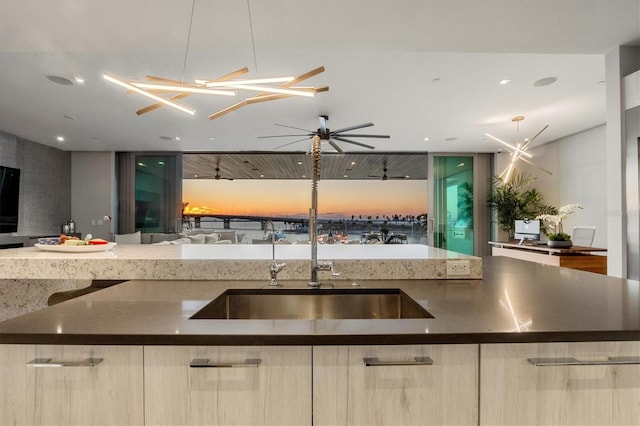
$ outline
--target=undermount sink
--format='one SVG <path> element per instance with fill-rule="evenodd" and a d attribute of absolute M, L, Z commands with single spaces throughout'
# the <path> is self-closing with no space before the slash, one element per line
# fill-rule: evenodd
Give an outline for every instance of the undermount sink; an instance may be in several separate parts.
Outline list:
<path fill-rule="evenodd" d="M 274 320 L 278 319 L 303 320 L 326 319 L 387 319 L 432 318 L 434 317 L 401 289 L 389 289 L 229 289 L 193 315 L 190 319 L 263 319 Z"/>

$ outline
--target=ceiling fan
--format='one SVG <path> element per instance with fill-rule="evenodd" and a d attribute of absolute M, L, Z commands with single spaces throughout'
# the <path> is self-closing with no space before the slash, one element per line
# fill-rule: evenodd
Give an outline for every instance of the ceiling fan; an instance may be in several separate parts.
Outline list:
<path fill-rule="evenodd" d="M 406 176 L 388 176 L 387 174 L 388 170 L 387 165 L 385 160 L 383 164 L 383 174 L 382 176 L 376 175 L 368 175 L 369 178 L 378 178 L 382 180 L 382 181 L 386 181 L 390 179 L 405 179 L 408 177 Z"/>
<path fill-rule="evenodd" d="M 321 141 L 325 141 L 335 149 L 339 153 L 344 153 L 340 146 L 335 142 L 338 141 L 371 149 L 375 149 L 375 147 L 370 145 L 355 141 L 347 138 L 380 138 L 389 139 L 390 135 L 361 134 L 347 133 L 359 129 L 374 126 L 371 122 L 343 128 L 336 130 L 332 130 L 327 127 L 328 116 L 323 115 L 319 117 L 319 128 L 315 131 L 279 124 L 274 125 L 299 130 L 305 132 L 304 134 L 297 134 L 266 136 L 261 136 L 257 138 L 299 137 L 303 136 L 305 137 L 274 148 L 277 149 L 318 136 L 320 137 Z"/>
<path fill-rule="evenodd" d="M 214 170 L 215 170 L 216 174 L 214 175 L 201 175 L 197 176 L 197 178 L 202 179 L 227 180 L 232 181 L 235 179 L 231 178 L 225 178 L 220 176 L 219 159 Z"/>

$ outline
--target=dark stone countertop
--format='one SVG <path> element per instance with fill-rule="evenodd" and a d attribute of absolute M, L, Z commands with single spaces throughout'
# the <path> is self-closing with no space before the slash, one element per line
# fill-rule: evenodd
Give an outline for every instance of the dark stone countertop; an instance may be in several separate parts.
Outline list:
<path fill-rule="evenodd" d="M 0 343 L 47 344 L 206 345 L 291 345 L 430 344 L 640 340 L 640 282 L 501 257 L 485 257 L 483 261 L 483 280 L 359 280 L 361 288 L 401 288 L 435 317 L 431 319 L 369 320 L 193 320 L 188 318 L 228 288 L 264 288 L 265 281 L 131 281 L 0 323 Z M 283 282 L 286 288 L 306 288 L 304 281 Z M 337 288 L 350 286 L 350 281 L 331 281 Z"/>

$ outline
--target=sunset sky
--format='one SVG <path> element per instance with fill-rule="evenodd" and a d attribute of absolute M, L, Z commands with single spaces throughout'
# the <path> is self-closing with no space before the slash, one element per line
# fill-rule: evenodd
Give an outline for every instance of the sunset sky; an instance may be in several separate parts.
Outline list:
<path fill-rule="evenodd" d="M 183 201 L 189 203 L 187 212 L 269 216 L 308 216 L 311 200 L 311 181 L 303 180 L 217 180 L 183 180 Z M 368 181 L 328 180 L 319 182 L 318 215 L 324 217 L 342 217 L 349 218 L 353 216 L 418 215 L 427 212 L 427 182 L 410 180 Z"/>

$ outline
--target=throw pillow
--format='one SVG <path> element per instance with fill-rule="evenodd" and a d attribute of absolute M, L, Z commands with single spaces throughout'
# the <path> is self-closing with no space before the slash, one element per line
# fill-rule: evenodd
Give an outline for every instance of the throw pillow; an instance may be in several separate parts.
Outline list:
<path fill-rule="evenodd" d="M 187 237 L 191 242 L 191 244 L 204 244 L 205 242 L 205 235 L 203 234 L 199 234 L 197 235 L 192 235 Z"/>
<path fill-rule="evenodd" d="M 216 233 L 212 233 L 210 234 L 206 234 L 205 237 L 205 244 L 211 244 L 216 242 L 220 240 L 220 235 Z"/>
<path fill-rule="evenodd" d="M 142 232 L 138 231 L 134 233 L 124 234 L 115 234 L 114 237 L 116 243 L 119 244 L 141 244 L 141 233 Z"/>

